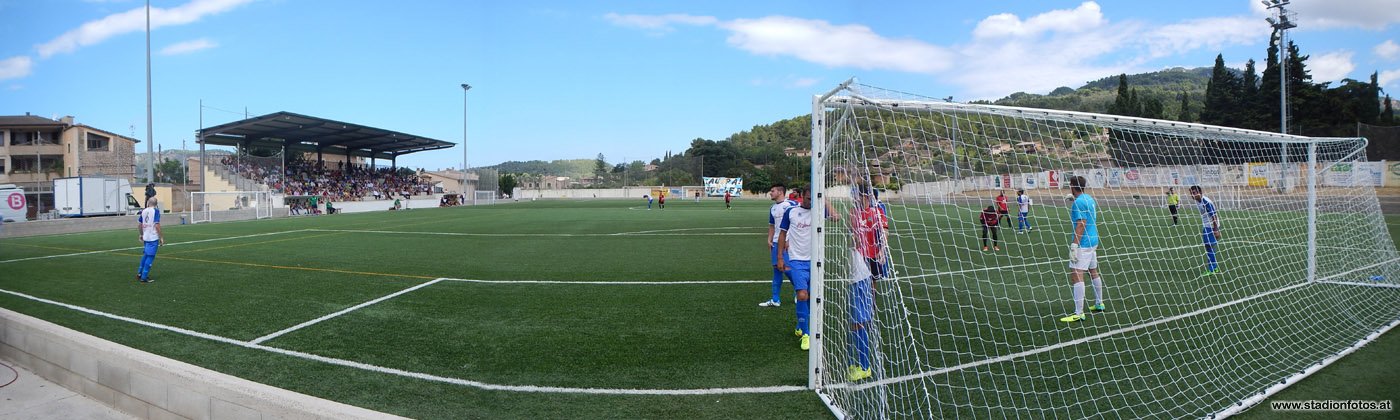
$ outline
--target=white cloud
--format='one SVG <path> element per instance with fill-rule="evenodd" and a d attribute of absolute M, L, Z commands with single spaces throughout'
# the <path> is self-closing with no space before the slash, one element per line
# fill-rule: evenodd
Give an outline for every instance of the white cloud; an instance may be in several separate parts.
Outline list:
<path fill-rule="evenodd" d="M 1400 69 L 1396 69 L 1392 70 L 1388 70 L 1379 72 L 1377 81 L 1379 85 L 1393 89 L 1400 89 Z M 1388 92 L 1391 89 L 1387 89 Z"/>
<path fill-rule="evenodd" d="M 694 26 L 701 26 L 712 25 L 718 22 L 717 18 L 709 16 L 699 16 L 683 14 L 651 15 L 623 15 L 615 13 L 609 13 L 603 16 L 608 21 L 618 26 L 645 29 L 660 32 L 669 32 L 674 30 L 672 24 L 682 24 Z"/>
<path fill-rule="evenodd" d="M 1352 60 L 1353 52 L 1349 51 L 1337 51 L 1319 55 L 1313 55 L 1307 60 L 1307 65 L 1314 82 L 1335 82 L 1347 77 L 1356 67 Z"/>
<path fill-rule="evenodd" d="M 965 43 L 940 45 L 917 39 L 887 37 L 866 26 L 855 24 L 837 25 L 825 21 L 779 16 L 724 21 L 708 16 L 676 15 L 645 16 L 608 14 L 607 19 L 616 25 L 665 32 L 680 24 L 713 27 L 730 32 L 727 41 L 733 47 L 758 55 L 788 57 L 830 67 L 891 71 L 930 75 L 956 84 L 964 91 L 950 92 L 969 99 L 989 99 L 1017 91 L 1046 92 L 1060 86 L 1078 86 L 1092 77 L 1145 70 L 1140 67 L 1152 60 L 1203 49 L 1216 50 L 1235 45 L 1263 44 L 1271 30 L 1259 17 L 1223 17 L 1188 20 L 1166 25 L 1154 26 L 1138 21 L 1110 22 L 1097 2 L 1087 1 L 1072 9 L 1053 10 L 1026 17 L 1009 14 L 992 15 L 979 21 Z M 1322 58 L 1328 68 L 1323 75 L 1347 74 L 1352 70 L 1350 55 Z"/>
<path fill-rule="evenodd" d="M 1398 44 L 1392 40 L 1386 40 L 1385 42 L 1374 47 L 1373 52 L 1380 57 L 1387 60 L 1394 60 L 1400 57 L 1400 44 Z"/>
<path fill-rule="evenodd" d="M 70 30 L 47 42 L 37 46 L 41 58 L 47 58 L 55 54 L 72 52 L 81 47 L 93 45 L 118 35 L 143 32 L 146 24 L 146 11 L 144 6 L 124 12 L 110 15 L 99 19 L 87 22 L 76 29 Z M 160 27 L 182 25 L 195 22 L 206 16 L 222 13 L 254 0 L 193 0 L 186 4 L 171 8 L 152 8 L 150 12 L 150 25 L 153 30 Z"/>
<path fill-rule="evenodd" d="M 1286 9 L 1296 13 L 1300 30 L 1339 28 L 1360 28 L 1372 30 L 1382 30 L 1390 25 L 1400 23 L 1400 9 L 1393 0 L 1351 0 L 1341 1 L 1319 0 L 1292 0 Z M 1253 9 L 1260 17 L 1272 15 L 1273 10 L 1266 9 L 1259 1 L 1248 1 Z"/>
<path fill-rule="evenodd" d="M 1180 23 L 1170 24 L 1148 30 L 1140 39 L 1147 46 L 1152 57 L 1163 57 L 1205 48 L 1213 50 L 1219 50 L 1226 46 L 1258 43 L 1261 39 L 1266 39 L 1272 31 L 1267 23 L 1261 19 L 1242 17 L 1221 17 L 1188 20 Z"/>
<path fill-rule="evenodd" d="M 33 63 L 31 58 L 27 56 L 16 56 L 0 60 L 0 80 L 20 78 L 28 76 L 31 72 Z"/>
<path fill-rule="evenodd" d="M 820 80 L 819 78 L 809 77 L 800 77 L 802 78 L 797 78 L 791 81 L 789 85 L 790 87 L 799 88 L 804 88 L 813 86 L 817 84 Z"/>
<path fill-rule="evenodd" d="M 1022 21 L 1018 16 L 1007 13 L 995 15 L 982 20 L 973 31 L 974 36 L 982 38 L 1017 37 L 1034 36 L 1047 32 L 1078 32 L 1103 26 L 1106 22 L 1103 17 L 1100 7 L 1097 3 L 1091 1 L 1083 3 L 1074 10 L 1056 10 L 1044 13 Z"/>
<path fill-rule="evenodd" d="M 945 48 L 912 39 L 894 39 L 882 37 L 866 26 L 858 25 L 833 25 L 824 21 L 775 16 L 756 19 L 740 19 L 719 23 L 719 27 L 731 31 L 727 41 L 730 45 L 755 54 L 770 56 L 788 56 L 832 67 L 851 67 L 865 69 L 882 69 L 918 73 L 932 73 L 950 68 L 953 55 Z"/>
<path fill-rule="evenodd" d="M 218 44 L 204 38 L 192 40 L 178 43 L 167 46 L 160 51 L 160 55 L 174 55 L 187 54 L 211 48 L 217 47 Z"/>

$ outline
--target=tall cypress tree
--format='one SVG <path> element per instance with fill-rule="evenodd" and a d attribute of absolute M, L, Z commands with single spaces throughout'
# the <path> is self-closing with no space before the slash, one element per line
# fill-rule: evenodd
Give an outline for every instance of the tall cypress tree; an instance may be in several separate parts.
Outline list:
<path fill-rule="evenodd" d="M 1130 97 L 1127 78 L 1125 73 L 1119 75 L 1119 84 L 1116 97 L 1114 103 L 1110 106 L 1109 113 L 1116 115 L 1132 116 L 1129 103 Z"/>
<path fill-rule="evenodd" d="M 1280 74 L 1279 59 L 1278 31 L 1274 31 L 1267 52 L 1266 66 L 1260 79 L 1259 94 L 1260 107 L 1256 112 L 1259 116 L 1263 125 L 1263 131 L 1277 131 L 1279 127 L 1279 114 L 1280 110 L 1279 93 L 1279 78 Z"/>
<path fill-rule="evenodd" d="M 1380 121 L 1383 125 L 1396 125 L 1395 115 L 1393 110 L 1391 97 L 1387 94 L 1384 100 L 1384 110 L 1382 113 Z"/>
<path fill-rule="evenodd" d="M 1238 100 L 1242 111 L 1239 115 L 1241 127 L 1259 130 L 1266 129 L 1267 125 L 1261 113 L 1257 112 L 1264 105 L 1261 97 L 1258 83 L 1259 79 L 1256 72 L 1255 61 L 1251 59 L 1247 61 L 1241 82 L 1242 93 Z"/>
<path fill-rule="evenodd" d="M 1189 92 L 1183 91 L 1180 96 L 1181 100 L 1179 112 L 1177 118 L 1178 121 L 1187 122 L 1192 122 L 1192 115 L 1190 109 Z"/>
<path fill-rule="evenodd" d="M 1240 112 L 1238 99 L 1241 95 L 1241 80 L 1225 67 L 1223 55 L 1217 55 L 1211 78 L 1207 87 L 1205 102 L 1205 106 L 1200 115 L 1201 122 L 1207 124 L 1235 127 L 1239 126 Z"/>

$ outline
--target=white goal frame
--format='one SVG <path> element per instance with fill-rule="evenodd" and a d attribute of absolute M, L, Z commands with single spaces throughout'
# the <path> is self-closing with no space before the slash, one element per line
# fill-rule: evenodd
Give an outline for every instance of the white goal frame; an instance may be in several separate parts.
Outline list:
<path fill-rule="evenodd" d="M 1327 184 L 1319 176 L 1338 164 L 1364 158 L 1365 139 L 1356 137 L 1361 147 L 1348 155 L 1334 154 L 1324 160 L 1319 146 L 1338 139 L 1324 139 L 1187 123 L 1077 112 L 956 103 L 929 98 L 887 99 L 872 94 L 873 99 L 862 96 L 863 88 L 852 79 L 823 94 L 813 96 L 811 120 L 811 197 L 813 209 L 826 209 L 833 198 L 839 201 L 844 195 L 827 185 L 828 165 L 843 170 L 839 162 L 826 162 L 838 153 L 828 143 L 828 125 L 838 123 L 825 121 L 837 108 L 876 109 L 898 112 L 921 110 L 944 112 L 979 112 L 1011 118 L 1031 118 L 1050 117 L 1081 121 L 1139 125 L 1153 129 L 1164 126 L 1210 134 L 1229 141 L 1262 140 L 1283 145 L 1280 154 L 1283 163 L 1287 163 L 1291 144 L 1294 156 L 1305 147 L 1307 174 L 1299 180 L 1305 192 L 1303 208 L 1306 228 L 1305 265 L 1301 283 L 1172 317 L 1120 330 L 1131 331 L 1313 284 L 1341 284 L 1385 288 L 1400 288 L 1391 282 L 1365 283 L 1331 280 L 1344 275 L 1355 276 L 1356 271 L 1381 267 L 1393 271 L 1400 262 L 1400 258 L 1392 258 L 1342 273 L 1319 273 L 1319 187 Z M 834 254 L 829 261 L 826 254 L 828 222 L 825 217 L 812 217 L 812 269 L 808 291 L 812 304 L 809 318 L 811 337 L 808 370 L 808 387 L 816 392 L 838 418 L 861 417 L 873 414 L 845 412 L 830 390 L 856 388 L 852 384 L 829 383 L 841 366 L 827 366 L 825 347 L 839 352 L 842 325 L 823 326 L 827 311 L 838 314 L 840 309 L 833 310 L 827 305 L 842 305 L 826 301 L 827 278 L 839 282 L 845 275 L 836 270 L 844 256 Z M 1386 331 L 1400 325 L 1400 319 L 1392 319 L 1372 333 L 1355 342 L 1318 361 L 1303 372 L 1279 372 L 1284 378 L 1275 385 L 1248 395 L 1230 405 L 1213 407 L 1212 417 L 1232 415 L 1244 410 L 1371 341 Z M 1042 348 L 957 365 L 941 371 L 957 370 L 1010 360 L 1021 356 L 1040 353 Z M 1060 348 L 1120 332 L 1116 330 L 1110 332 L 1057 344 L 1042 351 Z M 953 153 L 954 171 L 949 180 L 954 186 L 963 181 L 957 174 L 957 153 Z M 842 289 L 833 289 L 831 298 L 839 300 Z M 925 372 L 906 376 L 917 377 L 934 375 L 939 372 Z M 954 126 L 952 141 L 957 146 L 958 131 Z M 1293 185 L 1289 184 L 1278 188 L 1292 191 Z M 875 389 L 884 385 L 875 384 L 864 387 Z M 827 342 L 829 337 L 837 337 L 834 342 Z"/>
<path fill-rule="evenodd" d="M 271 191 L 196 192 L 190 192 L 188 217 L 191 224 L 201 223 L 205 222 L 270 218 L 274 205 Z"/>
<path fill-rule="evenodd" d="M 495 204 L 497 200 L 497 194 L 493 191 L 475 191 L 473 198 L 473 205 L 484 205 Z"/>

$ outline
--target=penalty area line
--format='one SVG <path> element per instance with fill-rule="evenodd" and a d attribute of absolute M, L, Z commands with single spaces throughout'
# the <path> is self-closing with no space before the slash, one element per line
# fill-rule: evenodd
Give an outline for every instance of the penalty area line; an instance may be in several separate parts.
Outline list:
<path fill-rule="evenodd" d="M 769 284 L 772 280 L 718 280 L 712 281 L 690 280 L 668 281 L 591 281 L 569 280 L 491 280 L 473 279 L 443 278 L 438 280 L 455 282 L 493 284 L 552 284 L 575 285 L 691 285 L 732 284 Z"/>
<path fill-rule="evenodd" d="M 8 260 L 0 260 L 0 264 L 36 260 L 76 256 L 143 249 L 143 247 L 131 247 L 75 253 L 44 256 L 14 259 Z M 274 232 L 237 236 L 206 239 L 173 243 L 168 243 L 163 246 L 176 246 L 208 242 L 247 238 L 274 235 L 304 232 L 309 229 L 302 229 L 300 230 L 295 230 Z"/>
<path fill-rule="evenodd" d="M 1145 323 L 1117 329 L 1094 335 L 1034 349 L 939 369 L 858 384 L 845 383 L 833 384 L 827 388 L 842 389 L 863 390 L 878 386 L 885 386 L 940 375 L 991 364 L 1003 362 L 1052 351 L 1155 326 L 1195 316 L 1227 307 L 1308 286 L 1315 283 L 1306 282 L 1246 297 L 1204 308 L 1198 310 Z"/>
<path fill-rule="evenodd" d="M 440 278 L 422 283 L 415 286 L 356 305 L 318 318 L 304 322 L 288 328 L 254 339 L 249 343 L 258 344 L 300 329 L 331 319 L 362 308 L 426 287 L 444 280 L 444 278 Z"/>
<path fill-rule="evenodd" d="M 125 322 L 250 349 L 263 351 L 345 367 L 392 375 L 464 386 L 493 391 L 570 394 L 671 396 L 784 393 L 810 391 L 804 386 L 733 387 L 727 388 L 659 389 L 582 388 L 523 385 L 502 385 L 391 368 L 273 347 L 264 345 L 117 315 L 79 306 L 37 297 L 0 288 L 3 293 L 38 302 L 57 306 L 92 315 Z"/>

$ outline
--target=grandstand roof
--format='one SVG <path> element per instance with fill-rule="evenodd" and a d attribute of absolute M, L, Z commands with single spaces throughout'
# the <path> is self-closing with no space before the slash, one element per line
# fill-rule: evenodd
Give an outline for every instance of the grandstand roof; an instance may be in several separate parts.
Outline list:
<path fill-rule="evenodd" d="M 347 150 L 354 156 L 388 159 L 405 154 L 454 147 L 455 143 L 373 127 L 337 121 L 282 111 L 206 128 L 203 133 L 206 144 L 229 146 L 261 147 L 279 149 L 285 145 L 291 152 L 316 152 L 319 148 L 323 154 L 345 155 Z"/>

